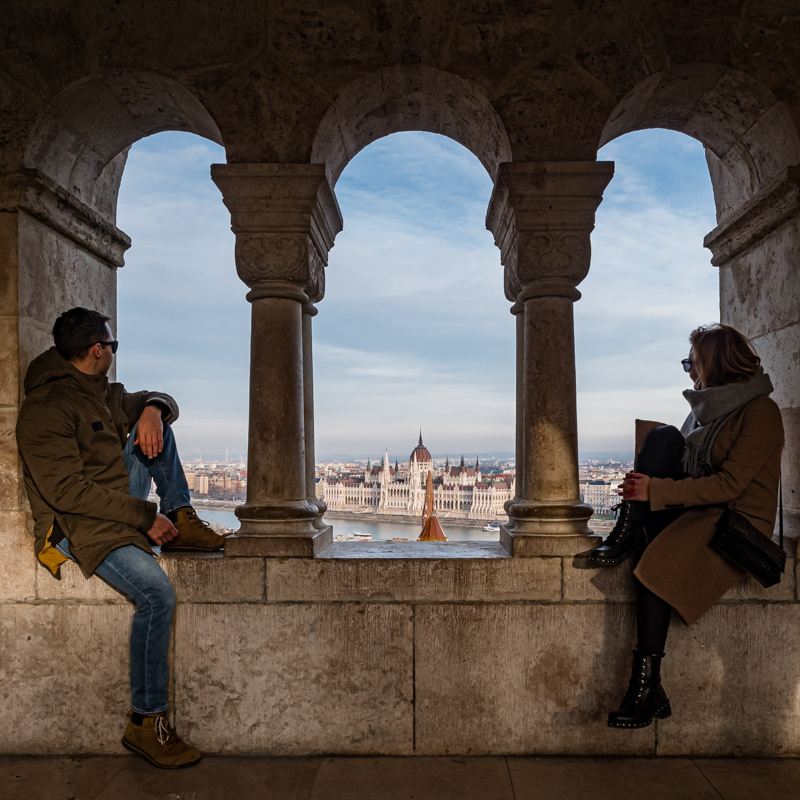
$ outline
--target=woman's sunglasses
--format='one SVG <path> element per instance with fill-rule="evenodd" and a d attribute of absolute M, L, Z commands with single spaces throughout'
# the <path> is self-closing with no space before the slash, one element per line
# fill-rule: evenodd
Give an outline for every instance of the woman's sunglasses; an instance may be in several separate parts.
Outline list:
<path fill-rule="evenodd" d="M 693 364 L 693 360 L 687 358 L 680 361 L 683 367 L 685 372 L 690 372 Z"/>

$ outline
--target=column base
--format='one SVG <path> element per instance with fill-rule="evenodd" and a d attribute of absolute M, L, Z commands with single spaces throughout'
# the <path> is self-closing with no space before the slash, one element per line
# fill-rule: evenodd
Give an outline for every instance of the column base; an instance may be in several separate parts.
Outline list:
<path fill-rule="evenodd" d="M 332 543 L 333 529 L 329 524 L 318 528 L 314 528 L 312 533 L 297 534 L 290 532 L 252 533 L 243 530 L 226 538 L 224 545 L 224 557 L 254 557 L 313 558 Z"/>
<path fill-rule="evenodd" d="M 332 527 L 320 523 L 321 517 L 317 506 L 301 500 L 266 505 L 246 504 L 237 508 L 235 512 L 242 525 L 237 533 L 226 538 L 224 548 L 225 556 L 313 557 L 332 542 Z"/>
<path fill-rule="evenodd" d="M 590 549 L 593 543 L 588 538 L 593 533 L 587 524 L 593 513 L 592 507 L 582 503 L 558 505 L 539 505 L 517 501 L 509 506 L 509 522 L 501 526 L 500 541 L 508 552 L 514 557 L 539 556 L 573 556 Z"/>

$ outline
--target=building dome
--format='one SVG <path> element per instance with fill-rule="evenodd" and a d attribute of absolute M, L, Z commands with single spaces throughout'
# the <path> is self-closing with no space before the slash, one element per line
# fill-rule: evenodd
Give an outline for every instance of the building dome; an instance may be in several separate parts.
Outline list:
<path fill-rule="evenodd" d="M 419 444 L 412 452 L 409 461 L 412 462 L 432 462 L 432 457 L 428 449 L 423 444 L 422 435 L 420 431 Z"/>

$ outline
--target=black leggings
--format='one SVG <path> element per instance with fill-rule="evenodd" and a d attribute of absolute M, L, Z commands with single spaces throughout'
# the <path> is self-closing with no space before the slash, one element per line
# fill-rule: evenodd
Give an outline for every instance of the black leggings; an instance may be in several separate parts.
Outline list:
<path fill-rule="evenodd" d="M 684 450 L 684 438 L 674 426 L 662 426 L 650 432 L 637 459 L 636 471 L 651 477 L 681 479 L 686 477 L 682 467 L 682 458 Z M 663 652 L 667 637 L 672 607 L 665 601 L 646 588 L 638 579 L 634 578 L 637 604 L 637 650 L 650 654 L 659 654 Z M 683 509 L 652 511 L 648 504 L 644 517 L 644 528 L 648 542 L 652 540 L 683 513 Z"/>

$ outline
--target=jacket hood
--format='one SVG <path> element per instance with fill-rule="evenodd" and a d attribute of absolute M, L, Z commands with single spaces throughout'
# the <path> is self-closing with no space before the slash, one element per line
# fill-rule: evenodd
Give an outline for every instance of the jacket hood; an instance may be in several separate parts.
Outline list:
<path fill-rule="evenodd" d="M 65 378 L 80 378 L 83 374 L 73 365 L 62 357 L 54 346 L 34 359 L 29 366 L 24 381 L 24 388 L 27 395 L 34 389 L 46 383 Z"/>

